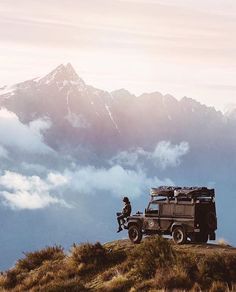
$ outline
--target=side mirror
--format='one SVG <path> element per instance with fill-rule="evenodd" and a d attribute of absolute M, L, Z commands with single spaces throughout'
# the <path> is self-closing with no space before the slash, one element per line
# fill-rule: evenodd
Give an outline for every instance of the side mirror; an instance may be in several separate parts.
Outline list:
<path fill-rule="evenodd" d="M 147 208 L 145 208 L 145 215 L 147 212 Z"/>

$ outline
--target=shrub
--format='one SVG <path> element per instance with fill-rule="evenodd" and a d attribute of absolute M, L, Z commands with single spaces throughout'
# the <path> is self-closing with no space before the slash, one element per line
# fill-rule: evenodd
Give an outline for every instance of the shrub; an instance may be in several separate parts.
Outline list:
<path fill-rule="evenodd" d="M 193 285 L 193 283 L 189 278 L 185 270 L 175 267 L 175 268 L 167 271 L 165 269 L 158 272 L 157 271 L 156 278 L 156 284 L 157 288 L 161 288 L 173 290 L 174 289 L 185 289 L 189 290 Z"/>
<path fill-rule="evenodd" d="M 46 261 L 36 270 L 29 272 L 23 281 L 21 281 L 22 287 L 23 285 L 26 291 L 30 290 L 30 289 L 38 286 L 42 286 L 46 285 L 55 281 L 61 282 L 63 280 L 69 280 L 71 279 L 70 274 L 69 274 L 67 265 L 66 265 L 64 260 L 55 260 L 51 261 Z"/>
<path fill-rule="evenodd" d="M 206 257 L 202 259 L 201 260 L 199 264 L 200 280 L 203 286 L 207 288 L 210 286 L 213 281 L 228 282 L 229 278 L 229 277 L 226 264 L 224 260 L 224 257 L 219 255 L 220 254 L 215 254 Z"/>
<path fill-rule="evenodd" d="M 123 250 L 109 250 L 107 253 L 107 261 L 111 264 L 117 264 L 123 262 L 127 257 L 127 255 L 125 251 Z"/>
<path fill-rule="evenodd" d="M 229 279 L 228 283 L 231 282 L 236 282 L 236 256 L 229 256 L 225 258 L 225 263 L 227 267 L 228 273 L 228 281 Z"/>
<path fill-rule="evenodd" d="M 23 270 L 24 271 L 29 271 L 37 268 L 42 265 L 43 261 L 49 261 L 59 259 L 61 259 L 65 257 L 62 246 L 54 246 L 52 247 L 47 247 L 39 251 L 32 252 L 28 253 L 25 253 L 25 258 L 19 260 L 16 264 L 15 269 L 19 271 Z"/>
<path fill-rule="evenodd" d="M 175 255 L 171 245 L 168 241 L 158 236 L 159 237 L 149 238 L 144 241 L 139 245 L 135 246 L 130 255 L 129 256 L 129 261 L 133 262 L 133 265 L 135 269 L 137 274 L 141 277 L 150 278 L 154 276 L 157 268 L 163 268 L 167 266 L 171 266 L 175 261 Z"/>
<path fill-rule="evenodd" d="M 2 285 L 1 286 L 5 289 L 10 289 L 14 288 L 17 284 L 18 280 L 17 279 L 17 274 L 15 270 L 13 269 L 8 271 L 7 271 L 3 278 L 1 282 Z"/>
<path fill-rule="evenodd" d="M 181 269 L 187 273 L 189 279 L 193 282 L 197 282 L 199 278 L 199 271 L 196 260 L 196 256 L 190 253 L 179 253 L 177 257 L 177 261 L 176 265 Z"/>
<path fill-rule="evenodd" d="M 43 249 L 39 251 L 34 252 L 26 253 L 23 259 L 18 260 L 14 268 L 6 272 L 1 282 L 1 286 L 6 289 L 10 289 L 14 288 L 18 285 L 23 285 L 24 287 L 31 288 L 38 283 L 37 277 L 41 279 L 36 273 L 31 272 L 44 266 L 44 263 L 52 263 L 62 260 L 65 256 L 63 250 L 60 246 L 55 246 L 53 247 L 48 247 Z M 46 275 L 46 269 L 42 274 Z"/>
<path fill-rule="evenodd" d="M 91 270 L 95 271 L 103 265 L 107 263 L 108 261 L 107 253 L 105 249 L 101 244 L 97 242 L 97 243 L 93 244 L 87 243 L 79 245 L 75 245 L 72 247 L 70 259 L 74 265 L 79 267 L 79 272 L 81 275 L 88 272 L 93 271 Z"/>

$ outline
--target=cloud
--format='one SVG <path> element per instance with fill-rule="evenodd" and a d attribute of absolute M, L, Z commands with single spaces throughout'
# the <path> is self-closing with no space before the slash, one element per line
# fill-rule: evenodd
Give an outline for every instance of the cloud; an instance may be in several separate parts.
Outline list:
<path fill-rule="evenodd" d="M 93 166 L 82 167 L 73 171 L 69 170 L 65 170 L 64 174 L 70 182 L 70 187 L 81 193 L 88 194 L 92 195 L 99 191 L 106 192 L 114 196 L 120 196 L 123 194 L 127 194 L 134 197 L 139 196 L 148 191 L 151 187 L 155 186 L 164 185 L 173 185 L 173 182 L 167 178 L 163 180 L 156 177 L 148 177 L 146 173 L 142 169 L 134 170 L 130 170 L 126 169 L 119 165 L 115 165 L 107 169 L 105 168 L 97 168 Z"/>
<path fill-rule="evenodd" d="M 76 192 L 78 195 L 77 199 L 80 200 L 80 196 L 85 194 L 86 195 L 92 196 L 100 192 L 104 192 L 108 195 L 119 197 L 126 194 L 132 197 L 137 197 L 148 192 L 151 187 L 163 185 L 174 185 L 173 181 L 167 178 L 163 179 L 159 179 L 158 177 L 148 177 L 146 173 L 141 169 L 133 170 L 126 169 L 119 165 L 116 165 L 109 168 L 98 168 L 91 166 L 76 167 L 75 169 L 65 169 L 63 173 L 55 172 L 49 172 L 44 180 L 37 175 L 29 176 L 24 175 L 15 172 L 7 171 L 0 177 L 0 197 L 2 198 L 3 204 L 15 210 L 24 209 L 38 209 L 48 207 L 52 205 L 59 205 L 65 207 L 73 207 L 58 195 L 61 194 L 67 194 L 71 192 Z"/>
<path fill-rule="evenodd" d="M 137 147 L 139 148 L 132 149 L 129 151 L 122 151 L 109 160 L 110 165 L 119 164 L 126 166 L 132 166 L 130 167 L 137 165 L 139 158 L 144 156 L 144 157 L 148 155 L 148 152 L 144 151 L 141 147 Z"/>
<path fill-rule="evenodd" d="M 189 152 L 189 143 L 184 141 L 178 144 L 173 144 L 169 141 L 160 141 L 152 152 L 146 151 L 142 148 L 137 148 L 126 151 L 119 152 L 116 156 L 109 160 L 110 165 L 119 164 L 126 166 L 134 167 L 139 165 L 141 160 L 144 159 L 148 160 L 154 163 L 158 167 L 165 169 L 168 167 L 175 167 L 179 166 L 181 162 L 181 158 Z"/>
<path fill-rule="evenodd" d="M 0 191 L 0 195 L 3 199 L 3 203 L 13 209 L 38 209 L 48 207 L 48 206 L 57 204 L 66 207 L 70 206 L 62 199 L 50 194 L 51 191 L 57 189 L 57 187 L 67 183 L 65 176 L 64 178 L 59 174 L 53 173 L 49 173 L 45 181 L 38 176 L 25 176 L 21 174 L 9 171 L 5 171 L 5 172 L 0 178 L 0 186 L 2 190 Z"/>
<path fill-rule="evenodd" d="M 68 178 L 59 173 L 49 173 L 47 178 L 48 182 L 52 184 L 55 187 L 61 186 L 67 184 L 69 180 Z"/>
<path fill-rule="evenodd" d="M 186 155 L 189 151 L 189 144 L 186 142 L 182 142 L 179 144 L 174 145 L 172 144 L 168 141 L 160 141 L 162 142 L 158 143 L 154 151 L 151 156 L 154 160 L 156 165 L 160 166 L 164 169 L 168 167 L 175 167 L 179 165 L 180 165 L 182 156 Z"/>
<path fill-rule="evenodd" d="M 4 108 L 0 108 L 0 144 L 4 147 L 11 147 L 12 149 L 17 148 L 22 151 L 26 151 L 30 153 L 49 153 L 53 151 L 51 148 L 44 143 L 43 138 L 42 132 L 50 127 L 50 120 L 40 119 L 33 121 L 27 125 L 23 124 L 15 113 L 11 112 Z"/>

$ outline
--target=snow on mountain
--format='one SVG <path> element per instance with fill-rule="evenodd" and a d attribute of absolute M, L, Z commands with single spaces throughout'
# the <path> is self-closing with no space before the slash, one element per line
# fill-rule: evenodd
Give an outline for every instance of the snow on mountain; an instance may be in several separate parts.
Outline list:
<path fill-rule="evenodd" d="M 2 86 L 4 87 L 0 87 L 0 97 L 1 95 L 5 97 L 3 98 L 6 98 L 12 95 L 14 95 L 15 89 L 16 91 L 16 86 Z"/>
<path fill-rule="evenodd" d="M 79 92 L 80 91 L 86 90 L 86 86 L 83 80 L 79 77 L 70 63 L 69 62 L 66 66 L 62 64 L 60 65 L 55 69 L 44 77 L 39 79 L 35 80 L 38 84 L 39 85 L 48 85 L 55 84 L 58 86 L 59 90 L 61 90 L 65 87 L 72 86 L 76 86 Z"/>
<path fill-rule="evenodd" d="M 153 147 L 158 140 L 167 139 L 179 141 L 187 139 L 191 142 L 196 140 L 192 130 L 197 131 L 202 141 L 215 131 L 224 131 L 224 116 L 213 108 L 201 104 L 193 99 L 185 97 L 179 101 L 169 94 L 163 96 L 160 92 L 147 93 L 137 96 L 124 89 L 109 92 L 87 85 L 78 75 L 70 63 L 66 65 L 60 65 L 44 77 L 36 78 L 15 85 L 11 87 L 0 87 L 0 106 L 14 112 L 23 123 L 29 123 L 35 119 L 47 117 L 52 122 L 52 127 L 45 135 L 47 142 L 51 147 L 60 148 L 65 144 L 74 147 L 81 145 L 86 145 L 100 151 L 114 152 L 119 149 L 138 146 Z M 213 136 L 211 144 L 216 140 Z"/>

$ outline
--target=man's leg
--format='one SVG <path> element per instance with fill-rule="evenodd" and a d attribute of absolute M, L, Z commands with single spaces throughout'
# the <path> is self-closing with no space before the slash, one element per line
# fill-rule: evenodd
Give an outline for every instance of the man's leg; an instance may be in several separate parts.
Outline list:
<path fill-rule="evenodd" d="M 121 220 L 123 223 L 124 219 L 124 215 L 122 214 L 118 216 L 117 215 L 117 219 L 119 227 L 117 232 L 120 232 L 122 229 L 121 224 Z"/>

